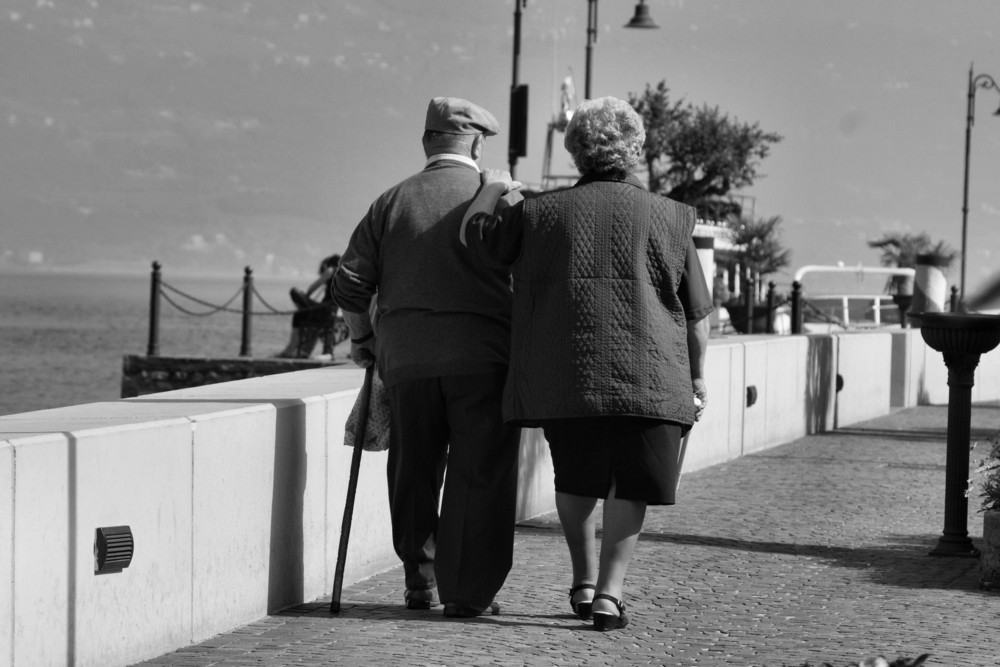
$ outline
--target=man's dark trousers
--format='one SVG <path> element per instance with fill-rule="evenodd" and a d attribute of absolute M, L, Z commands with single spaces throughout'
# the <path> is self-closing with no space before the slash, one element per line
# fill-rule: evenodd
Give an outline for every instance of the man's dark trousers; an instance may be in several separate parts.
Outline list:
<path fill-rule="evenodd" d="M 390 510 L 395 551 L 403 563 L 407 590 L 437 587 L 440 601 L 484 610 L 491 603 L 504 582 L 512 564 L 520 429 L 502 423 L 501 398 L 507 369 L 493 373 L 416 379 L 388 387 L 391 420 L 390 443 L 387 468 Z M 445 485 L 438 515 L 438 501 L 443 479 Z"/>

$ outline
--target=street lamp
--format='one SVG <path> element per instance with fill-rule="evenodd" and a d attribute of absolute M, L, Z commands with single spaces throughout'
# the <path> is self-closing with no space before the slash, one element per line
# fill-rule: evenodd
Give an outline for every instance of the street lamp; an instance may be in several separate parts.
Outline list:
<path fill-rule="evenodd" d="M 522 9 L 528 0 L 515 0 L 513 58 L 513 77 L 511 89 L 511 140 L 508 152 L 509 156 L 510 174 L 514 174 L 518 157 L 523 157 L 526 153 L 527 95 L 527 86 L 518 84 Z M 585 81 L 585 98 L 590 99 L 591 91 L 592 49 L 597 40 L 597 0 L 588 0 L 588 12 Z M 659 27 L 650 16 L 649 9 L 644 0 L 639 0 L 633 17 L 624 27 L 629 28 L 654 29 Z"/>
<path fill-rule="evenodd" d="M 967 253 L 967 228 L 968 206 L 970 149 L 971 130 L 974 120 L 975 88 L 992 89 L 1000 91 L 1000 87 L 990 75 L 986 74 L 973 75 L 973 68 L 970 64 L 969 75 L 967 117 L 965 140 L 964 184 L 962 214 L 961 263 L 960 292 L 960 303 L 964 302 L 965 292 Z M 1000 116 L 1000 108 L 993 114 Z"/>
<path fill-rule="evenodd" d="M 586 52 L 585 87 L 585 99 L 591 99 L 591 78 L 593 45 L 597 40 L 597 0 L 588 0 L 588 18 Z M 623 27 L 632 28 L 654 29 L 658 27 L 649 14 L 649 7 L 645 4 L 645 0 L 639 0 L 633 18 Z"/>

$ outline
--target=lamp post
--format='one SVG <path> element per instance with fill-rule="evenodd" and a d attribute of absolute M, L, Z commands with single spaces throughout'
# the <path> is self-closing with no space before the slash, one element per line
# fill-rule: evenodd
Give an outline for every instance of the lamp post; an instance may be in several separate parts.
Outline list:
<path fill-rule="evenodd" d="M 975 92 L 977 88 L 1000 90 L 995 80 L 988 74 L 973 75 L 973 65 L 970 65 L 969 75 L 968 92 L 967 119 L 965 137 L 964 188 L 963 193 L 961 244 L 961 265 L 959 303 L 964 302 L 965 294 L 967 256 L 967 228 L 970 152 L 971 129 L 974 121 Z M 1000 108 L 993 114 L 1000 116 Z"/>
<path fill-rule="evenodd" d="M 511 137 L 523 137 L 526 132 L 526 121 L 527 87 L 518 84 L 521 38 L 521 25 L 522 9 L 528 0 L 515 0 L 513 43 L 513 77 L 511 89 Z M 588 11 L 585 78 L 585 99 L 591 99 L 591 79 L 593 46 L 597 41 L 597 0 L 588 0 Z M 646 0 L 638 0 L 633 18 L 623 27 L 630 28 L 654 29 L 659 27 L 650 16 L 649 7 L 645 4 Z M 525 155 L 523 138 L 518 147 L 512 142 L 509 148 L 509 158 L 510 172 L 513 177 L 518 157 Z"/>
<path fill-rule="evenodd" d="M 588 13 L 585 74 L 585 99 L 591 99 L 591 88 L 592 56 L 593 46 L 597 41 L 597 0 L 588 0 Z M 629 28 L 655 29 L 659 27 L 653 20 L 649 13 L 649 7 L 645 4 L 645 0 L 640 0 L 635 8 L 635 13 L 633 17 L 624 27 Z"/>

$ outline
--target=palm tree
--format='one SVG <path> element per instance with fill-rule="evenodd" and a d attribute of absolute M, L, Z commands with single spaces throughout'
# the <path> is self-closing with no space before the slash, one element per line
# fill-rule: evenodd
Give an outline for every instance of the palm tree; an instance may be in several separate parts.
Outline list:
<path fill-rule="evenodd" d="M 741 332 L 746 332 L 748 323 L 745 311 L 748 299 L 752 302 L 760 302 L 765 277 L 788 266 L 791 261 L 791 250 L 783 247 L 779 239 L 781 232 L 780 225 L 782 221 L 780 215 L 769 218 L 754 219 L 750 218 L 731 219 L 727 224 L 730 231 L 729 240 L 733 247 L 728 256 L 739 264 L 743 275 L 753 278 L 755 286 L 754 293 L 745 293 L 742 298 L 731 298 L 724 302 L 734 328 Z M 759 315 L 755 315 L 755 320 L 768 317 L 768 312 L 759 304 L 754 306 Z M 753 324 L 754 330 L 765 331 L 760 322 Z"/>
<path fill-rule="evenodd" d="M 783 247 L 780 241 L 781 230 L 780 225 L 782 221 L 780 215 L 765 219 L 741 218 L 730 223 L 730 241 L 734 247 L 733 257 L 752 275 L 759 289 L 765 276 L 775 273 L 788 266 L 791 261 L 791 250 Z"/>
<path fill-rule="evenodd" d="M 931 255 L 938 266 L 947 269 L 959 254 L 942 241 L 932 244 L 930 237 L 925 233 L 914 234 L 897 232 L 889 232 L 879 238 L 868 242 L 869 247 L 881 249 L 880 263 L 885 267 L 915 268 L 919 255 Z M 912 294 L 912 279 L 906 276 L 891 276 L 885 288 L 889 294 Z"/>

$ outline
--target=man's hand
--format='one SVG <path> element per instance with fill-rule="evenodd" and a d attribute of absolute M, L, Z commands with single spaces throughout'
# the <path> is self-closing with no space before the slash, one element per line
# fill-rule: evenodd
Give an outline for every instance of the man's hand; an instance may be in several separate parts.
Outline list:
<path fill-rule="evenodd" d="M 356 343 L 352 340 L 350 353 L 350 357 L 355 364 L 361 368 L 367 368 L 375 363 L 375 348 L 376 338 L 373 336 L 361 343 Z"/>
<path fill-rule="evenodd" d="M 485 186 L 496 184 L 502 184 L 504 187 L 503 195 L 522 187 L 522 183 L 513 179 L 508 171 L 487 168 L 482 170 L 482 181 Z"/>
<path fill-rule="evenodd" d="M 708 397 L 707 387 L 703 378 L 692 379 L 692 385 L 694 396 L 693 400 L 696 407 L 695 421 L 699 421 L 707 405 Z"/>

